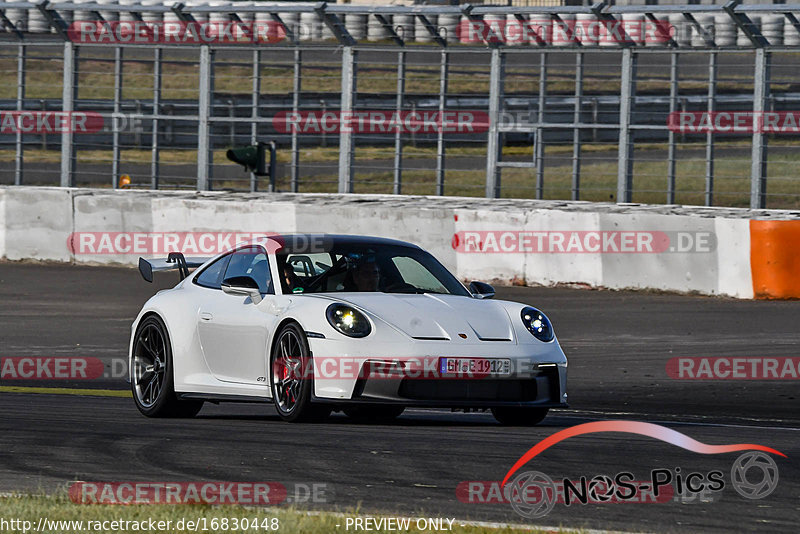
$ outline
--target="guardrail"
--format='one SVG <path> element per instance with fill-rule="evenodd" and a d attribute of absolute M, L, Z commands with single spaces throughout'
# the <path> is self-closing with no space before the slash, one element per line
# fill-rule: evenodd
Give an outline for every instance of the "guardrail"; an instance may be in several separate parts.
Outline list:
<path fill-rule="evenodd" d="M 126 171 L 125 155 L 147 144 L 150 158 L 136 155 L 133 185 L 144 187 L 259 187 L 255 177 L 239 180 L 213 157 L 236 143 L 253 143 L 276 131 L 283 134 L 292 158 L 283 168 L 289 177 L 279 186 L 288 190 L 325 190 L 332 178 L 338 192 L 371 191 L 473 194 L 602 200 L 741 205 L 743 194 L 752 208 L 797 205 L 793 161 L 782 157 L 793 150 L 793 131 L 764 128 L 776 113 L 792 118 L 794 52 L 800 44 L 800 5 L 642 6 L 538 7 L 456 6 L 366 6 L 279 3 L 196 5 L 147 3 L 136 4 L 8 2 L 0 5 L 6 38 L 0 41 L 0 51 L 17 83 L 14 113 L 33 113 L 40 105 L 54 61 L 60 69 L 61 113 L 96 112 L 111 135 L 110 170 L 87 155 L 106 148 L 104 143 L 84 143 L 75 131 L 0 131 L 0 144 L 14 144 L 14 183 L 24 184 L 26 172 L 57 174 L 60 185 L 76 185 L 76 176 L 105 175 L 113 188 Z M 750 127 L 714 128 L 720 110 L 718 90 L 732 91 L 743 97 L 739 115 L 751 117 Z M 194 155 L 184 147 L 181 157 L 161 161 L 170 144 L 164 125 L 178 120 L 197 132 Z M 321 145 L 340 144 L 336 165 L 324 153 L 301 165 L 305 134 Z M 44 143 L 61 151 L 57 170 L 45 156 L 25 165 L 26 151 Z M 250 110 L 222 112 L 216 102 L 226 94 L 251 101 Z M 165 112 L 166 92 L 179 95 L 193 111 L 179 116 Z M 772 178 L 779 187 L 767 193 L 767 138 L 777 136 Z M 636 101 L 643 88 L 664 103 L 660 110 L 642 109 Z M 274 95 L 285 99 L 287 109 L 263 116 L 262 103 Z M 507 140 L 531 143 L 531 156 L 510 157 Z M 125 144 L 125 121 L 141 121 L 138 142 Z M 587 109 L 587 103 L 612 93 L 617 98 L 608 110 Z M 359 150 L 382 144 L 394 145 L 393 153 L 359 157 Z M 741 146 L 719 141 L 747 135 L 749 157 L 744 159 Z M 331 114 L 336 119 L 311 132 L 302 128 Z M 703 164 L 702 174 L 681 171 L 682 163 Z M 378 110 L 363 107 L 370 95 L 382 96 Z M 660 156 L 636 151 L 643 140 Z M 447 158 L 447 146 L 469 149 Z M 145 89 L 134 81 L 145 74 L 150 81 Z M 308 107 L 307 94 L 326 103 Z M 564 115 L 563 102 L 572 102 L 572 116 Z M 417 158 L 420 145 L 437 147 Z M 556 99 L 562 103 L 558 113 L 548 105 Z M 470 111 L 466 126 L 457 113 Z M 690 113 L 707 114 L 692 123 Z M 142 108 L 129 112 L 134 101 Z"/>

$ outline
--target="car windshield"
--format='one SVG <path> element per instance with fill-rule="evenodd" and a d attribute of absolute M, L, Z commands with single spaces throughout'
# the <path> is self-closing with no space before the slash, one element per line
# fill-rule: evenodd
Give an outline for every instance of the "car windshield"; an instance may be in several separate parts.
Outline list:
<path fill-rule="evenodd" d="M 317 249 L 310 251 L 289 251 L 285 248 L 277 253 L 276 257 L 284 293 L 372 292 L 399 293 L 436 293 L 468 296 L 469 294 L 461 283 L 429 253 L 415 247 L 390 244 L 363 242 L 354 243 L 334 241 L 325 243 L 324 252 Z"/>

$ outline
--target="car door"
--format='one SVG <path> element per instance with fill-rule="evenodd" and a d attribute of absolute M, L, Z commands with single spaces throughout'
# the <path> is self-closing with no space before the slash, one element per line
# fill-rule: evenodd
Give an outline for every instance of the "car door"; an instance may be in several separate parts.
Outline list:
<path fill-rule="evenodd" d="M 211 280 L 203 280 L 204 272 L 197 277 L 198 285 L 207 289 L 198 309 L 197 326 L 198 335 L 205 360 L 212 374 L 221 381 L 253 385 L 267 385 L 267 344 L 275 315 L 269 312 L 274 292 L 268 257 L 262 247 L 256 245 L 238 249 L 230 254 L 225 265 L 224 274 Z M 221 282 L 234 276 L 250 276 L 258 283 L 263 299 L 259 304 L 254 304 L 250 297 L 225 294 L 220 287 Z"/>

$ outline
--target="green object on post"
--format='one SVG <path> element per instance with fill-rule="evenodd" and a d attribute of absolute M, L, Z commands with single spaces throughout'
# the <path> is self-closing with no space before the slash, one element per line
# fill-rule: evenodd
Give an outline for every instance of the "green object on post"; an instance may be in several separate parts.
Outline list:
<path fill-rule="evenodd" d="M 251 145 L 243 147 L 229 149 L 226 153 L 226 157 L 233 162 L 243 165 L 247 171 L 251 172 L 257 176 L 269 176 L 266 164 L 266 143 L 259 142 L 255 145 Z"/>

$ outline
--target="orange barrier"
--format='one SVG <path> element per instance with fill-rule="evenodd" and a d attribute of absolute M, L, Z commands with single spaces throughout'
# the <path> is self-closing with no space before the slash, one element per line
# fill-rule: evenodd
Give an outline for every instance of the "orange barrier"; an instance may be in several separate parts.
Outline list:
<path fill-rule="evenodd" d="M 754 297 L 760 299 L 777 299 L 800 298 L 800 221 L 776 221 L 750 220 L 750 257 Z"/>

